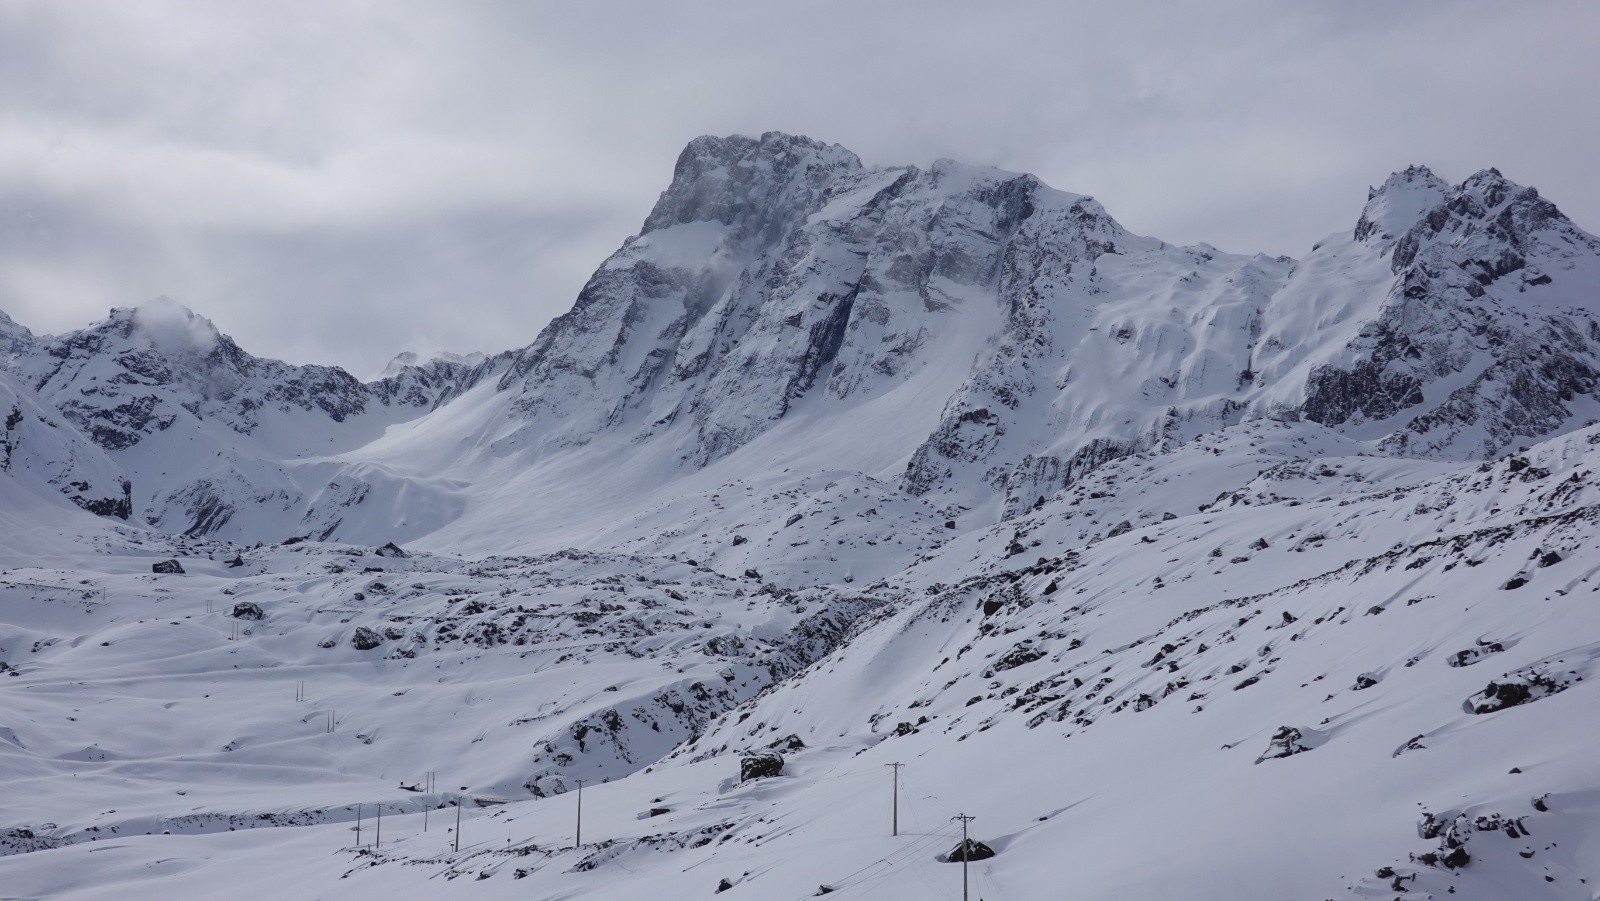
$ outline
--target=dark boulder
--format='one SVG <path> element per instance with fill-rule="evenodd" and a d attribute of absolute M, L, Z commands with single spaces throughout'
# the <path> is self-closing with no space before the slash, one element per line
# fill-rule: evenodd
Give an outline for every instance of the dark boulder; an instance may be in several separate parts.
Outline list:
<path fill-rule="evenodd" d="M 245 561 L 243 560 L 241 555 L 237 555 L 233 558 L 225 563 L 228 568 L 237 568 L 245 565 Z"/>
<path fill-rule="evenodd" d="M 765 751 L 745 755 L 740 759 L 740 782 L 761 778 L 774 777 L 782 774 L 784 762 L 782 754 L 776 751 Z"/>
<path fill-rule="evenodd" d="M 180 562 L 174 558 L 153 563 L 151 567 L 152 574 L 184 574 L 185 571 Z"/>
<path fill-rule="evenodd" d="M 367 627 L 363 626 L 357 628 L 352 638 L 352 645 L 355 649 L 363 651 L 379 647 L 384 641 L 383 635 Z"/>
<path fill-rule="evenodd" d="M 769 743 L 768 748 L 783 751 L 795 751 L 802 750 L 806 748 L 804 741 L 796 734 L 790 734 Z"/>
<path fill-rule="evenodd" d="M 234 618 L 239 619 L 260 620 L 264 619 L 264 611 L 258 604 L 248 601 L 240 601 L 234 605 L 230 615 Z"/>
<path fill-rule="evenodd" d="M 376 554 L 383 557 L 398 558 L 405 558 L 409 556 L 400 546 L 391 541 L 376 550 Z"/>
<path fill-rule="evenodd" d="M 1270 739 L 1268 750 L 1256 760 L 1257 764 L 1269 759 L 1279 759 L 1312 750 L 1311 746 L 1304 742 L 1304 735 L 1300 729 L 1289 726 L 1281 726 Z"/>

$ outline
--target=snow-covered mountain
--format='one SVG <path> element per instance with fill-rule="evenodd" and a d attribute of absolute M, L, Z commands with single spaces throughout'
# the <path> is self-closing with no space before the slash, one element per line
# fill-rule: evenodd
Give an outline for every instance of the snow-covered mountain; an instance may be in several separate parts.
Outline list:
<path fill-rule="evenodd" d="M 1600 622 L 1592 609 L 1600 435 L 1600 243 L 1538 194 L 1486 169 L 1453 186 L 1421 166 L 1390 175 L 1343 228 L 1295 260 L 1172 245 L 1128 232 L 1096 202 L 1020 175 L 954 163 L 873 169 L 839 146 L 771 134 L 691 141 L 643 228 L 598 269 L 573 306 L 522 349 L 498 355 L 399 356 L 377 381 L 253 357 L 190 310 L 161 300 L 71 334 L 43 338 L 0 316 L 0 698 L 0 879 L 18 897 L 209 897 L 255 872 L 264 896 L 661 897 L 955 897 L 960 812 L 994 855 L 973 865 L 979 897 L 1595 897 L 1599 782 L 1590 763 Z M 900 763 L 902 835 L 888 830 L 889 763 Z M 587 782 L 582 842 L 571 833 L 578 783 Z M 380 848 L 367 822 L 376 804 L 388 821 Z"/>

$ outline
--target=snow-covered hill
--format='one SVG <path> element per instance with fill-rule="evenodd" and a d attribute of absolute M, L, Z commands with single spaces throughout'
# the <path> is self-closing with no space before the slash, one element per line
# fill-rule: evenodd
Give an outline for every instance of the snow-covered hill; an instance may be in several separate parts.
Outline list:
<path fill-rule="evenodd" d="M 1590 766 L 1600 625 L 1594 606 L 1600 453 L 1600 244 L 1537 194 L 1488 169 L 1455 186 L 1416 166 L 1374 188 L 1351 225 L 1293 260 L 1176 246 L 1127 232 L 1097 203 L 1026 176 L 957 164 L 873 169 L 839 146 L 774 134 L 692 141 L 646 223 L 528 348 L 496 356 L 400 356 L 377 382 L 252 357 L 191 311 L 162 300 L 66 336 L 40 337 L 0 319 L 0 650 L 0 896 L 215 897 L 246 881 L 262 897 L 926 898 L 958 896 L 957 813 L 995 855 L 972 864 L 977 898 L 1597 897 L 1600 778 Z M 899 763 L 901 835 L 890 835 L 891 763 Z M 583 841 L 572 833 L 584 782 Z"/>

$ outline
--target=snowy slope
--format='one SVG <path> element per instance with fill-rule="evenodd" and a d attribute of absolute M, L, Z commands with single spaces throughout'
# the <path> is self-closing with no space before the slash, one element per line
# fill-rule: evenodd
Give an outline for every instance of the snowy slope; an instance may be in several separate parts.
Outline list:
<path fill-rule="evenodd" d="M 1093 541 L 1050 505 L 1032 513 L 1021 554 L 1012 523 L 962 536 L 946 552 L 862 595 L 819 589 L 791 596 L 681 562 L 589 555 L 473 563 L 306 544 L 252 551 L 231 571 L 218 545 L 132 544 L 75 568 L 10 568 L 6 580 L 95 587 L 10 594 L 6 647 L 14 709 L 8 778 L 46 779 L 50 792 L 17 794 L 5 813 L 40 845 L 67 844 L 0 859 L 8 883 L 41 893 L 63 878 L 76 898 L 139 890 L 148 854 L 187 862 L 160 872 L 164 890 L 200 897 L 228 873 L 294 859 L 298 875 L 273 896 L 396 895 L 450 891 L 473 897 L 696 897 L 729 878 L 740 897 L 786 900 L 832 884 L 846 897 L 907 898 L 954 892 L 956 870 L 934 858 L 955 843 L 948 816 L 975 813 L 974 833 L 1000 853 L 977 869 L 984 896 L 1051 897 L 1065 865 L 1080 896 L 1388 897 L 1396 877 L 1418 897 L 1581 897 L 1594 871 L 1590 727 L 1600 623 L 1593 614 L 1596 433 L 1590 429 L 1486 466 L 1340 456 L 1350 444 L 1314 425 L 1276 426 L 1254 437 L 1256 459 L 1218 438 L 1101 476 L 1234 486 L 1223 499 Z M 468 808 L 468 847 L 452 853 L 448 806 L 423 833 L 418 808 L 463 796 L 509 798 L 512 804 Z M 387 805 L 383 850 L 350 851 L 355 803 Z M 886 762 L 905 761 L 902 820 L 911 836 L 886 836 Z M 740 783 L 738 752 L 785 748 L 784 776 Z M 584 847 L 571 849 L 572 779 L 611 779 L 587 791 Z M 223 841 L 227 829 L 308 823 L 300 838 Z M 820 636 L 811 656 L 769 668 L 794 635 Z M 178 552 L 188 576 L 140 575 L 145 560 Z M 230 636 L 229 604 L 258 602 L 266 616 Z M 444 792 L 409 793 L 427 770 L 439 770 Z M 349 645 L 363 624 L 380 636 L 369 652 Z M 796 630 L 819 613 L 835 625 L 822 633 Z M 302 680 L 313 700 L 292 701 Z"/>

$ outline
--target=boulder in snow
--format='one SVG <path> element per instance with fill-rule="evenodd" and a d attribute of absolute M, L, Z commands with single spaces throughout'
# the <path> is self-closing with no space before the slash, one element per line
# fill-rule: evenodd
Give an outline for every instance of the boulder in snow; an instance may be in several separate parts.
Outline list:
<path fill-rule="evenodd" d="M 740 763 L 740 782 L 749 781 L 754 779 L 778 776 L 783 773 L 784 759 L 782 754 L 774 750 L 748 754 L 742 757 Z"/>
<path fill-rule="evenodd" d="M 249 601 L 241 601 L 235 604 L 230 614 L 235 619 L 263 620 L 265 615 L 263 609 L 256 603 Z"/>
<path fill-rule="evenodd" d="M 357 628 L 352 638 L 352 645 L 355 649 L 363 651 L 374 649 L 382 644 L 384 640 L 382 635 L 367 627 L 363 626 Z"/>

